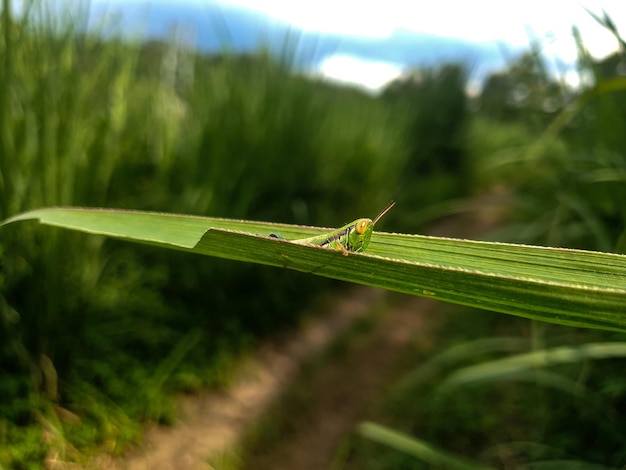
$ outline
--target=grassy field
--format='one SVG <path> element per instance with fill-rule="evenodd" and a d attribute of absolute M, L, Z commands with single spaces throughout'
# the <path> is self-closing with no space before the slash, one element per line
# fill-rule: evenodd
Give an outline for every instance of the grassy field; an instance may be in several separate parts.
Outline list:
<path fill-rule="evenodd" d="M 15 20 L 4 7 L 0 43 L 0 219 L 37 207 L 63 205 L 118 207 L 337 227 L 359 215 L 371 215 L 393 197 L 398 205 L 384 222 L 395 231 L 419 232 L 429 218 L 459 210 L 449 202 L 497 187 L 505 188 L 502 205 L 508 218 L 497 239 L 624 252 L 625 128 L 623 79 L 607 76 L 601 65 L 588 60 L 580 39 L 581 67 L 595 74 L 597 86 L 579 97 L 547 79 L 538 57 L 528 54 L 503 79 L 512 90 L 523 79 L 531 91 L 529 103 L 510 109 L 506 95 L 483 93 L 490 105 L 471 115 L 462 66 L 450 65 L 424 72 L 421 82 L 398 83 L 378 97 L 301 76 L 283 62 L 263 52 L 245 56 L 196 54 L 177 44 L 136 44 L 80 34 L 73 25 L 42 14 L 43 22 L 28 15 Z M 226 385 L 235 364 L 258 340 L 297 323 L 308 302 L 325 289 L 340 288 L 340 284 L 297 273 L 215 259 L 199 261 L 191 256 L 24 224 L 3 228 L 0 237 L 0 397 L 0 464 L 13 468 L 38 467 L 49 456 L 78 461 L 93 451 L 119 452 L 139 437 L 144 421 L 171 422 L 174 418 L 173 393 Z M 601 371 L 617 400 L 623 385 L 614 366 Z M 499 331 L 494 320 L 479 334 L 488 336 Z M 547 113 L 541 103 L 559 97 L 558 105 Z M 529 333 L 535 344 L 544 338 L 539 327 Z M 536 411 L 551 408 L 547 400 Z"/>

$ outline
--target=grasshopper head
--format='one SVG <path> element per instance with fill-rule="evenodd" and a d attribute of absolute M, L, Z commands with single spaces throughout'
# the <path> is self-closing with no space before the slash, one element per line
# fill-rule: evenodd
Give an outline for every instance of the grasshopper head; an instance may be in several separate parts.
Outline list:
<path fill-rule="evenodd" d="M 348 234 L 348 244 L 351 251 L 360 252 L 364 251 L 369 244 L 373 232 L 374 222 L 368 218 L 363 218 L 356 221 L 354 225 L 354 229 Z"/>
<path fill-rule="evenodd" d="M 368 218 L 362 218 L 355 221 L 351 226 L 353 227 L 348 234 L 347 246 L 344 247 L 349 251 L 362 252 L 366 249 L 370 242 L 374 226 L 380 219 L 384 215 L 393 207 L 395 203 L 394 201 L 390 201 L 384 209 L 372 220 Z"/>

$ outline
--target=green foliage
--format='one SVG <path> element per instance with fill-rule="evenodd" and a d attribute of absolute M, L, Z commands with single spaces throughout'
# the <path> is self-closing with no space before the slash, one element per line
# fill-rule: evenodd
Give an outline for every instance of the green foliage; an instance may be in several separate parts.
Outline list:
<path fill-rule="evenodd" d="M 395 84 L 381 99 L 296 76 L 288 66 L 263 53 L 246 56 L 202 56 L 176 43 L 137 45 L 77 33 L 77 25 L 54 18 L 36 1 L 28 14 L 16 19 L 3 7 L 0 45 L 0 219 L 45 205 L 110 206 L 337 227 L 361 215 L 370 216 L 393 197 L 399 204 L 384 224 L 397 230 L 419 231 L 429 204 L 487 187 L 503 187 L 510 226 L 497 237 L 517 241 L 625 252 L 624 79 L 613 76 L 620 58 L 596 64 L 589 58 L 579 37 L 581 74 L 593 75 L 595 82 L 576 98 L 567 87 L 550 81 L 536 51 L 521 58 L 504 77 L 494 77 L 483 92 L 481 113 L 468 128 L 464 71 L 455 65 L 422 73 L 420 80 Z M 0 465 L 34 467 L 46 456 L 78 460 L 83 449 L 95 443 L 114 453 L 139 436 L 141 419 L 169 422 L 175 418 L 169 392 L 226 384 L 239 355 L 259 338 L 296 321 L 304 303 L 328 284 L 305 274 L 220 260 L 199 260 L 191 255 L 122 243 L 23 224 L 3 228 L 0 243 L 0 368 L 3 372 L 0 409 Z M 479 427 L 496 436 L 501 429 L 534 422 L 557 435 L 566 435 L 555 423 L 572 413 L 555 386 L 545 392 L 550 399 L 523 414 L 514 410 L 516 402 L 544 392 L 539 381 L 530 393 L 519 384 L 504 384 L 503 419 L 460 402 L 456 422 L 442 414 L 424 417 L 434 430 L 441 421 L 451 425 L 433 440 L 441 449 L 470 447 L 482 439 L 469 432 Z M 624 386 L 612 368 L 595 365 L 594 404 L 607 396 L 614 400 L 602 411 L 613 414 Z M 565 436 L 566 448 L 575 448 L 582 438 Z M 468 400 L 485 401 L 476 390 L 468 392 Z M 546 374 L 542 383 L 567 383 Z M 598 20 L 618 35 L 606 18 Z"/>
<path fill-rule="evenodd" d="M 246 56 L 203 56 L 177 43 L 137 45 L 110 38 L 105 41 L 79 31 L 77 24 L 52 15 L 43 2 L 30 2 L 23 17 L 11 18 L 11 8 L 3 8 L 0 39 L 0 219 L 36 207 L 55 205 L 108 206 L 338 226 L 360 214 L 369 215 L 388 201 L 406 160 L 402 120 L 392 118 L 392 110 L 378 99 L 357 91 L 339 89 L 297 76 L 286 65 L 263 53 Z M 14 453 L 0 455 L 0 464 L 11 466 L 36 462 L 48 452 L 96 443 L 115 451 L 137 436 L 140 419 L 173 420 L 170 392 L 227 383 L 236 359 L 260 337 L 296 322 L 308 299 L 331 284 L 304 275 L 217 260 L 198 263 L 195 257 L 148 248 L 140 249 L 100 238 L 64 235 L 54 229 L 42 237 L 40 232 L 25 226 L 4 230 L 0 242 L 0 362 L 9 405 L 0 412 L 0 448 L 16 446 Z M 28 431 L 44 426 L 33 412 L 40 400 L 56 404 L 40 411 L 56 437 L 31 454 L 32 439 L 13 440 L 15 422 Z M 61 408 L 79 416 L 79 423 L 58 419 Z"/>
<path fill-rule="evenodd" d="M 532 50 L 523 54 L 511 63 L 504 72 L 495 73 L 488 77 L 478 98 L 481 114 L 497 121 L 522 123 L 530 129 L 541 130 L 547 126 L 554 117 L 555 113 L 563 109 L 572 93 L 568 88 L 551 79 L 538 45 L 534 45 Z"/>
<path fill-rule="evenodd" d="M 355 438 L 350 468 L 417 468 L 430 457 L 446 458 L 451 452 L 497 468 L 622 468 L 626 458 L 623 448 L 626 432 L 623 421 L 625 382 L 622 377 L 625 336 L 534 325 L 530 334 L 519 334 L 527 325 L 514 322 L 505 323 L 484 312 L 478 317 L 463 312 L 451 321 L 437 326 L 443 334 L 433 334 L 436 350 L 443 352 L 430 358 L 417 351 L 409 360 L 418 365 L 395 386 L 380 421 L 394 429 L 378 426 L 359 430 L 368 440 Z M 624 152 L 626 83 L 619 72 L 623 64 L 623 52 L 596 63 L 586 51 L 581 37 L 577 36 L 581 79 L 587 88 L 577 95 L 563 85 L 549 79 L 537 50 L 520 58 L 508 71 L 492 76 L 483 89 L 480 108 L 471 125 L 468 140 L 474 190 L 495 189 L 493 198 L 509 222 L 492 235 L 493 239 L 624 252 L 626 233 Z M 625 44 L 607 14 L 597 20 Z"/>
<path fill-rule="evenodd" d="M 493 84 L 501 76 L 494 76 L 486 85 L 482 96 L 487 122 L 480 118 L 476 128 L 479 133 L 472 145 L 476 160 L 475 175 L 487 174 L 492 181 L 505 181 L 509 195 L 505 201 L 510 223 L 496 237 L 519 242 L 623 252 L 626 229 L 626 210 L 623 202 L 626 195 L 626 153 L 626 119 L 623 110 L 626 105 L 626 80 L 618 74 L 624 57 L 617 53 L 599 62 L 594 61 L 585 49 L 582 38 L 576 33 L 579 56 L 580 77 L 586 88 L 576 96 L 566 87 L 548 79 L 543 64 L 533 55 L 525 56 L 504 75 L 508 83 L 525 82 L 530 93 L 517 112 L 507 117 L 508 124 L 496 123 L 493 118 L 502 119 L 507 106 L 504 100 L 493 100 Z M 535 103 L 556 100 L 561 97 L 560 106 L 543 109 Z M 486 129 L 491 131 L 492 144 L 487 144 Z M 621 40 L 616 30 L 609 29 Z M 507 142 L 515 133 L 518 137 Z M 554 118 L 554 110 L 561 110 Z M 530 139 L 524 142 L 525 133 Z M 607 25 L 612 24 L 606 16 Z M 498 173 L 490 172 L 495 167 Z"/>
<path fill-rule="evenodd" d="M 408 124 L 403 128 L 409 154 L 403 169 L 394 198 L 398 203 L 392 218 L 400 221 L 408 232 L 414 232 L 423 229 L 422 219 L 415 217 L 415 202 L 419 200 L 419 207 L 428 207 L 433 204 L 454 197 L 466 196 L 468 189 L 467 185 L 468 177 L 467 144 L 468 100 L 466 95 L 467 73 L 462 66 L 450 64 L 431 70 L 415 70 L 406 77 L 395 81 L 386 88 L 383 98 L 395 109 L 395 116 L 405 118 Z"/>
<path fill-rule="evenodd" d="M 525 325 L 518 322 L 505 322 L 486 313 L 480 318 L 473 317 L 471 324 L 464 320 L 469 312 L 459 311 L 442 315 L 434 333 L 434 348 L 442 352 L 427 358 L 417 349 L 407 354 L 415 368 L 395 385 L 383 411 L 387 425 L 406 433 L 404 447 L 396 446 L 392 437 L 360 434 L 395 449 L 385 448 L 355 437 L 351 468 L 419 468 L 419 460 L 431 454 L 406 451 L 413 436 L 417 445 L 436 450 L 441 458 L 450 453 L 471 458 L 477 463 L 495 468 L 529 466 L 568 460 L 574 465 L 588 465 L 594 468 L 620 468 L 625 457 L 621 444 L 625 439 L 626 429 L 620 417 L 623 410 L 625 381 L 615 371 L 620 369 L 625 346 L 624 335 L 586 332 L 550 326 L 519 334 Z M 599 341 L 595 345 L 582 341 Z M 569 346 L 552 347 L 561 343 Z"/>

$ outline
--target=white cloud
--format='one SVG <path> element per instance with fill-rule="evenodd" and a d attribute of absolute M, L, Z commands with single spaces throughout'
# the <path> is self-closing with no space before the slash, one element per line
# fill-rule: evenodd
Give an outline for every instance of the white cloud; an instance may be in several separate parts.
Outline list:
<path fill-rule="evenodd" d="M 531 42 L 537 42 L 549 63 L 550 68 L 567 77 L 568 81 L 574 81 L 575 72 L 573 68 L 578 53 L 572 31 L 574 25 L 579 28 L 584 45 L 594 57 L 601 58 L 616 50 L 617 42 L 611 33 L 603 27 L 586 11 L 585 7 L 602 18 L 604 10 L 616 24 L 621 33 L 626 36 L 626 0 L 527 0 L 515 2 L 488 0 L 461 1 L 457 0 L 419 1 L 395 0 L 301 0 L 295 1 L 273 0 L 217 0 L 261 13 L 277 21 L 285 22 L 305 31 L 385 39 L 396 30 L 406 30 L 443 37 L 457 38 L 470 42 L 497 43 L 510 50 L 529 46 Z M 374 62 L 346 55 L 337 55 L 327 58 L 321 65 L 320 72 L 324 77 L 345 82 L 358 83 L 372 90 L 380 89 L 386 83 L 400 74 L 402 65 L 385 62 Z M 124 4 L 133 3 L 170 3 L 183 2 L 200 6 L 214 0 L 124 0 L 91 0 L 97 2 Z"/>
<path fill-rule="evenodd" d="M 320 71 L 322 76 L 329 79 L 347 83 L 356 83 L 372 91 L 378 91 L 390 81 L 398 77 L 401 73 L 403 69 L 399 65 L 386 62 L 376 62 L 363 60 L 355 57 L 344 55 L 333 55 L 323 61 L 320 66 Z"/>
<path fill-rule="evenodd" d="M 288 2 L 280 0 L 221 0 L 264 13 L 271 17 L 307 31 L 379 38 L 389 37 L 395 29 L 400 29 L 475 42 L 496 42 L 513 47 L 525 47 L 536 41 L 554 70 L 560 70 L 572 82 L 575 74 L 572 68 L 578 53 L 572 30 L 573 25 L 579 28 L 586 48 L 596 57 L 603 57 L 616 50 L 616 39 L 586 11 L 584 7 L 601 17 L 605 10 L 626 36 L 626 0 L 583 1 L 567 0 L 528 0 L 521 2 L 499 2 L 491 0 L 476 0 L 469 2 L 454 0 L 442 0 L 435 2 L 396 0 L 325 0 Z M 357 83 L 371 90 L 378 90 L 401 73 L 401 65 L 382 62 L 374 62 L 346 55 L 336 55 L 328 58 L 321 64 L 320 71 L 323 77 L 344 82 Z"/>
<path fill-rule="evenodd" d="M 463 1 L 455 0 L 444 0 L 425 2 L 398 0 L 325 0 L 288 2 L 281 0 L 221 0 L 224 2 L 255 10 L 308 31 L 380 38 L 388 37 L 396 28 L 477 42 L 499 41 L 515 46 L 527 46 L 532 38 L 537 39 L 552 38 L 550 48 L 569 60 L 575 58 L 576 50 L 571 32 L 573 24 L 579 27 L 587 47 L 595 56 L 603 56 L 615 50 L 616 43 L 611 34 L 599 25 L 583 7 L 587 8 L 600 16 L 605 10 L 626 36 L 626 4 L 624 0 L 579 1 L 571 0 L 527 0 L 519 2 L 484 0 Z"/>

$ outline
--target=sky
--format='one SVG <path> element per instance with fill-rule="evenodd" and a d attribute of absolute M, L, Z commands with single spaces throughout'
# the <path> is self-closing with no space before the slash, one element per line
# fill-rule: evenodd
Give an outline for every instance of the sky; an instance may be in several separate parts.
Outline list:
<path fill-rule="evenodd" d="M 408 1 L 398 0 L 370 1 L 346 0 L 339 2 L 326 0 L 291 2 L 276 0 L 226 0 L 225 2 L 259 11 L 309 31 L 371 37 L 381 39 L 388 37 L 396 30 L 400 29 L 480 43 L 500 42 L 515 47 L 526 47 L 531 39 L 541 41 L 546 56 L 571 64 L 576 60 L 577 52 L 571 26 L 576 25 L 580 30 L 586 46 L 595 57 L 603 57 L 616 50 L 616 39 L 596 22 L 585 8 L 600 16 L 606 11 L 626 36 L 626 0 L 613 0 L 578 2 L 570 0 L 557 0 L 489 1 L 483 0 L 461 1 Z M 346 56 L 329 57 L 322 66 L 322 75 L 356 83 L 366 81 L 366 86 L 375 87 L 377 83 L 386 81 L 401 73 L 403 64 L 387 63 Z M 576 77 L 569 76 L 568 81 L 576 83 Z"/>
<path fill-rule="evenodd" d="M 411 66 L 406 54 L 380 54 L 380 48 L 418 48 L 408 40 L 413 34 L 465 42 L 479 48 L 492 48 L 495 54 L 503 55 L 499 64 L 495 62 L 489 64 L 490 69 L 506 66 L 506 52 L 528 48 L 531 41 L 538 41 L 546 58 L 570 84 L 577 85 L 577 76 L 574 65 L 577 55 L 576 45 L 572 35 L 572 26 L 576 25 L 580 31 L 585 45 L 594 57 L 601 58 L 615 51 L 617 47 L 616 39 L 588 13 L 585 8 L 600 16 L 606 11 L 622 33 L 626 37 L 626 0 L 598 0 L 594 1 L 548 0 L 497 1 L 477 0 L 468 1 L 456 0 L 421 1 L 385 0 L 374 1 L 362 0 L 301 0 L 297 1 L 277 0 L 217 0 L 220 5 L 237 7 L 258 15 L 266 20 L 278 22 L 304 32 L 362 42 L 370 47 L 338 49 L 326 54 L 316 63 L 313 72 L 329 79 L 352 83 L 376 91 Z M 155 9 L 160 5 L 197 7 L 199 12 L 208 5 L 208 0 L 95 0 L 91 3 L 101 3 L 109 5 L 150 4 Z M 450 42 L 448 48 L 458 43 Z M 421 41 L 419 47 L 427 47 Z"/>

